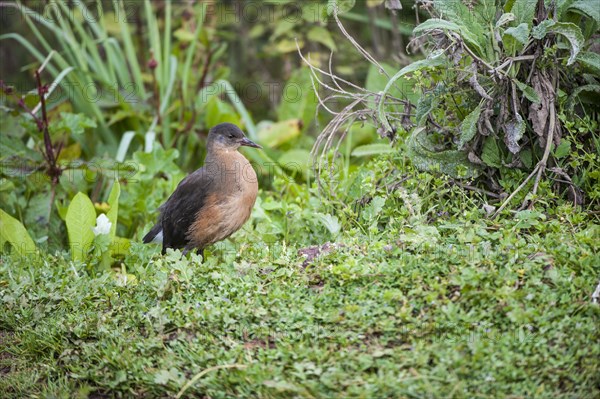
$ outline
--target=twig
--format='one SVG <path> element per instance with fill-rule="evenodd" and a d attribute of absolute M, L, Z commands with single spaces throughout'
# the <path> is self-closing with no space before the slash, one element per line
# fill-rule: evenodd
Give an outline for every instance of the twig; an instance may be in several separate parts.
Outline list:
<path fill-rule="evenodd" d="M 555 102 L 551 101 L 550 114 L 550 120 L 548 132 L 545 149 L 542 159 L 539 163 L 538 173 L 536 178 L 532 192 L 534 194 L 537 192 L 538 186 L 541 179 L 541 174 L 545 171 L 550 152 L 553 139 L 555 124 L 555 114 L 554 103 Z"/>
<path fill-rule="evenodd" d="M 496 218 L 501 212 L 510 202 L 514 197 L 529 181 L 532 177 L 536 174 L 539 167 L 539 163 L 525 180 L 517 188 L 503 203 L 493 215 L 492 218 Z"/>
<path fill-rule="evenodd" d="M 477 187 L 470 185 L 461 183 L 455 180 L 452 180 L 452 183 L 464 189 L 465 189 L 480 193 L 493 198 L 497 199 L 501 199 L 505 198 L 505 195 L 497 194 Z"/>
<path fill-rule="evenodd" d="M 224 365 L 221 365 L 210 367 L 202 371 L 197 374 L 184 385 L 174 398 L 178 399 L 193 385 L 202 377 L 212 371 L 223 369 L 235 368 L 242 369 L 246 368 L 246 365 L 238 364 L 228 364 Z"/>
<path fill-rule="evenodd" d="M 545 150 L 542 158 L 538 164 L 539 168 L 532 192 L 535 195 L 537 192 L 539 184 L 542 174 L 546 169 L 547 162 L 550 154 L 552 144 L 554 140 L 554 134 L 556 123 L 556 112 L 554 104 L 555 103 L 556 83 L 557 83 L 556 74 L 557 72 L 555 68 L 555 72 L 553 76 L 553 93 L 549 93 L 551 94 L 549 106 L 550 115 L 549 116 L 550 119 L 547 133 Z"/>

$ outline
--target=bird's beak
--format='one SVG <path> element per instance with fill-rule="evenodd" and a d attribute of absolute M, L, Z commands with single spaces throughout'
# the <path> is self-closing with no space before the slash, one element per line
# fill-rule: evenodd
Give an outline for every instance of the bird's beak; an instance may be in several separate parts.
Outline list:
<path fill-rule="evenodd" d="M 262 147 L 245 137 L 240 141 L 240 145 L 242 146 L 246 146 L 250 147 L 257 148 L 261 149 Z"/>

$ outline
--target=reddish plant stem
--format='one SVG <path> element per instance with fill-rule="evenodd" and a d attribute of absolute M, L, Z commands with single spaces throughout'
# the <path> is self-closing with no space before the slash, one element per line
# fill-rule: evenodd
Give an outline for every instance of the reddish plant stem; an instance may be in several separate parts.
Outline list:
<path fill-rule="evenodd" d="M 35 75 L 38 94 L 40 98 L 42 115 L 41 119 L 37 118 L 33 115 L 36 120 L 38 127 L 44 136 L 45 153 L 45 157 L 47 161 L 47 172 L 51 180 L 53 188 L 58 183 L 62 170 L 57 165 L 58 152 L 55 154 L 49 131 L 49 123 L 46 106 L 45 94 L 46 90 L 41 81 L 41 75 L 39 70 L 36 70 Z"/>

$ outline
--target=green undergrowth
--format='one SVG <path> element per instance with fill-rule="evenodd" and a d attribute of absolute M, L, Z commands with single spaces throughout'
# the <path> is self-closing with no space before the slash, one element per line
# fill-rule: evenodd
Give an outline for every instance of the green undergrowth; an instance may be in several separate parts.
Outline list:
<path fill-rule="evenodd" d="M 600 227 L 596 216 L 552 198 L 548 188 L 548 204 L 538 203 L 535 209 L 505 214 L 498 220 L 489 219 L 482 208 L 483 198 L 453 186 L 450 180 L 425 173 L 402 175 L 400 163 L 382 159 L 354 173 L 346 187 L 337 187 L 343 198 L 320 195 L 315 183 L 311 191 L 290 181 L 274 181 L 274 192 L 262 193 L 250 222 L 233 239 L 208 251 L 205 263 L 195 255 L 182 259 L 178 251 L 160 257 L 158 248 L 134 241 L 128 254 L 113 273 L 96 273 L 64 252 L 32 257 L 5 257 L 0 264 L 0 396 L 4 398 L 43 397 L 173 397 L 183 389 L 183 397 L 214 398 L 505 398 L 591 398 L 600 395 L 598 306 L 589 299 L 598 281 Z"/>

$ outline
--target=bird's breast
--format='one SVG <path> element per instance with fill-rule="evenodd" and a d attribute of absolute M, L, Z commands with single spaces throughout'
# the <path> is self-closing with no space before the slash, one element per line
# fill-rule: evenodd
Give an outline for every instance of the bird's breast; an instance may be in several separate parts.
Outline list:
<path fill-rule="evenodd" d="M 236 151 L 221 155 L 218 159 L 212 161 L 218 163 L 211 169 L 215 172 L 216 189 L 207 199 L 206 203 L 196 216 L 196 221 L 189 230 L 188 237 L 195 242 L 198 247 L 208 245 L 224 239 L 240 229 L 249 218 L 257 196 L 258 190 L 257 176 L 250 162 L 241 154 Z"/>

